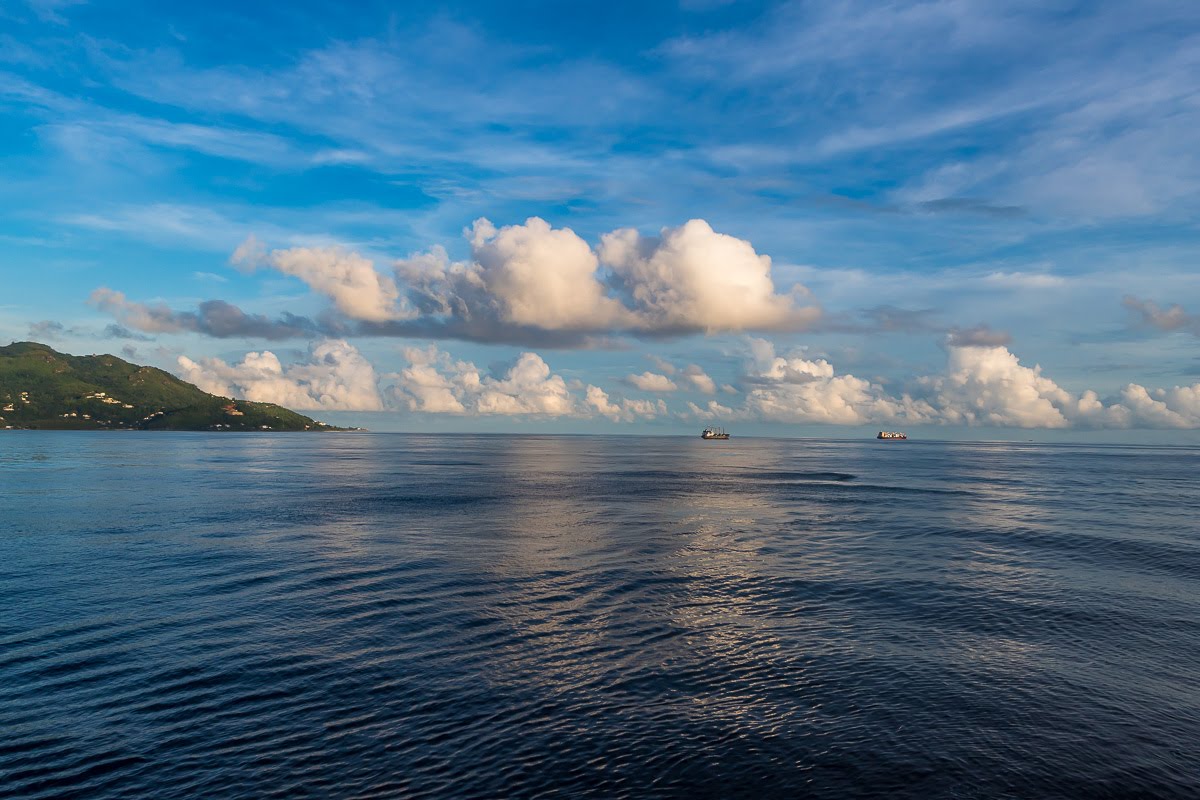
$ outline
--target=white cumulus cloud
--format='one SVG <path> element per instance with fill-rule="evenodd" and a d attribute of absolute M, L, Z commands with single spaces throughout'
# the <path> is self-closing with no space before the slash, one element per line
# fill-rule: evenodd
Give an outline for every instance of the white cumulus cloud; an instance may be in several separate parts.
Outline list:
<path fill-rule="evenodd" d="M 714 419 L 729 418 L 734 416 L 736 412 L 732 408 L 723 405 L 714 400 L 710 400 L 703 408 L 690 400 L 687 404 L 691 416 L 702 418 L 710 418 Z"/>
<path fill-rule="evenodd" d="M 649 400 L 622 398 L 613 399 L 602 389 L 593 385 L 587 385 L 585 403 L 600 415 L 608 418 L 615 422 L 627 422 L 639 419 L 651 419 L 669 412 L 663 399 Z"/>
<path fill-rule="evenodd" d="M 462 338 L 487 338 L 489 330 L 510 326 L 546 331 L 599 331 L 629 327 L 635 322 L 631 313 L 607 293 L 598 273 L 599 263 L 589 244 L 569 229 L 554 229 L 545 221 L 534 216 L 523 224 L 496 228 L 489 220 L 480 218 L 465 232 L 473 254 L 470 262 L 451 262 L 443 248 L 438 247 L 396 262 L 396 275 L 411 293 L 411 302 L 427 315 L 483 326 L 477 335 Z"/>
<path fill-rule="evenodd" d="M 1026 428 L 1200 428 L 1200 383 L 1168 389 L 1151 389 L 1132 383 L 1105 401 L 1093 389 L 1074 394 L 1043 374 L 1039 365 L 1025 366 L 1005 345 L 988 343 L 997 337 L 990 335 L 951 334 L 947 340 L 947 365 L 944 373 L 917 378 L 912 391 L 894 395 L 878 384 L 849 374 L 839 375 L 826 359 L 808 359 L 800 355 L 778 357 L 770 341 L 751 339 L 752 359 L 744 377 L 749 389 L 739 415 L 766 421 L 838 424 L 882 424 L 888 422 Z"/>
<path fill-rule="evenodd" d="M 1137 384 L 1129 384 L 1122 390 L 1114 403 L 1102 412 L 1101 423 L 1114 427 L 1187 428 L 1200 428 L 1200 382 L 1189 386 L 1177 386 L 1170 389 L 1149 389 Z"/>
<path fill-rule="evenodd" d="M 453 362 L 448 355 L 431 345 L 425 348 L 407 348 L 402 352 L 410 364 L 396 376 L 398 382 L 394 389 L 401 393 L 403 402 L 410 410 L 431 413 L 446 413 L 461 414 L 467 411 L 460 397 L 467 393 L 464 388 L 478 386 L 478 374 L 473 365 L 463 362 Z"/>
<path fill-rule="evenodd" d="M 174 312 L 168 307 L 162 304 L 151 305 L 138 303 L 127 299 L 124 293 L 104 287 L 96 288 L 90 295 L 88 303 L 112 315 L 126 324 L 138 330 L 150 333 L 177 332 L 181 329 Z"/>
<path fill-rule="evenodd" d="M 522 353 L 502 375 L 496 376 L 483 373 L 472 363 L 455 359 L 433 345 L 422 348 L 409 348 L 402 351 L 409 365 L 394 376 L 395 384 L 390 390 L 400 404 L 415 412 L 456 414 L 469 416 L 484 415 L 585 418 L 599 416 L 618 422 L 626 422 L 666 415 L 669 411 L 664 401 L 613 397 L 599 387 L 576 381 L 568 382 L 554 373 L 540 356 L 531 352 Z M 573 392 L 584 391 L 582 399 Z"/>
<path fill-rule="evenodd" d="M 1071 425 L 1065 412 L 1072 402 L 1071 396 L 1054 382 L 1041 374 L 1040 366 L 1026 367 L 1005 346 L 950 346 L 947 375 L 929 379 L 942 422 L 1032 428 L 1062 428 Z"/>
<path fill-rule="evenodd" d="M 411 410 L 421 412 L 484 415 L 528 415 L 552 417 L 573 415 L 578 411 L 577 399 L 570 391 L 564 379 L 552 373 L 545 361 L 535 353 L 523 352 L 501 378 L 483 374 L 471 362 L 457 361 L 433 346 L 425 348 L 409 348 L 403 351 L 410 365 L 395 376 L 396 382 L 393 391 L 399 400 Z"/>
<path fill-rule="evenodd" d="M 381 410 L 383 406 L 373 366 L 350 343 L 339 340 L 325 340 L 312 347 L 309 361 L 285 366 L 272 351 L 248 352 L 240 363 L 230 364 L 218 358 L 194 360 L 182 355 L 178 359 L 179 374 L 182 378 L 213 394 L 275 404 L 299 410 Z"/>
<path fill-rule="evenodd" d="M 647 354 L 645 357 L 655 365 L 661 373 L 671 376 L 676 375 L 677 369 L 670 361 L 653 354 Z"/>
<path fill-rule="evenodd" d="M 664 228 L 658 237 L 644 238 L 635 229 L 623 229 L 604 235 L 599 249 L 601 261 L 610 267 L 628 295 L 644 326 L 654 330 L 702 331 L 793 330 L 808 326 L 820 316 L 816 306 L 797 306 L 797 300 L 807 293 L 799 286 L 789 295 L 777 294 L 771 276 L 771 259 L 757 253 L 749 242 L 713 230 L 705 220 L 694 219 L 677 228 Z"/>
<path fill-rule="evenodd" d="M 771 258 L 756 252 L 750 242 L 714 231 L 704 220 L 692 220 L 677 228 L 664 228 L 658 237 L 643 237 L 633 228 L 606 233 L 596 249 L 569 228 L 555 228 L 542 218 L 531 217 L 523 223 L 499 227 L 482 217 L 463 232 L 470 247 L 470 259 L 454 262 L 440 245 L 395 262 L 392 275 L 382 273 L 366 256 L 336 247 L 300 247 L 270 251 L 252 236 L 237 248 L 230 260 L 244 270 L 270 268 L 304 281 L 310 288 L 330 298 L 339 312 L 372 334 L 581 346 L 604 334 L 678 334 L 760 330 L 799 330 L 816 320 L 820 312 L 801 285 L 779 294 L 771 278 Z"/>
<path fill-rule="evenodd" d="M 481 381 L 483 389 L 476 399 L 476 407 L 480 413 L 512 415 L 517 414 L 528 414 L 550 416 L 560 416 L 572 414 L 576 409 L 575 398 L 569 391 L 563 378 L 552 374 L 547 363 L 535 353 L 526 352 L 521 354 L 516 362 L 500 380 L 486 378 Z"/>
<path fill-rule="evenodd" d="M 715 382 L 702 368 L 695 364 L 690 364 L 681 373 L 684 379 L 688 382 L 697 390 L 705 394 L 715 394 L 717 389 Z"/>
<path fill-rule="evenodd" d="M 938 409 L 938 422 L 945 424 L 991 425 L 1030 428 L 1104 427 L 1111 428 L 1200 428 L 1200 383 L 1168 389 L 1149 389 L 1137 384 L 1129 384 L 1105 402 L 1093 389 L 1075 395 L 1043 374 L 1039 366 L 1028 367 L 1021 364 L 1016 356 L 1003 346 L 974 346 L 970 347 L 950 347 L 947 374 L 923 380 L 936 395 L 930 400 Z"/>
<path fill-rule="evenodd" d="M 373 261 L 357 253 L 338 247 L 295 247 L 288 249 L 269 251 L 253 234 L 238 246 L 229 261 L 243 271 L 252 272 L 265 266 L 299 279 L 315 291 L 328 296 L 342 313 L 353 319 L 375 322 L 410 318 L 414 313 L 403 300 L 394 280 L 376 270 Z"/>
<path fill-rule="evenodd" d="M 672 392 L 678 389 L 677 384 L 665 375 L 647 371 L 640 374 L 630 374 L 623 380 L 629 385 L 642 391 L 655 392 Z"/>
<path fill-rule="evenodd" d="M 926 403 L 905 396 L 893 399 L 881 386 L 852 375 L 837 375 L 832 365 L 824 359 L 811 360 L 796 356 L 784 357 L 776 356 L 773 343 L 760 339 L 751 341 L 753 361 L 745 379 L 754 386 L 747 393 L 744 407 L 747 415 L 768 421 L 853 425 L 904 419 L 923 421 L 932 417 L 933 411 Z"/>
<path fill-rule="evenodd" d="M 631 316 L 616 300 L 605 295 L 605 289 L 597 277 L 598 259 L 588 244 L 570 229 L 554 229 L 544 220 L 533 216 L 523 224 L 497 228 L 487 219 L 477 220 L 468 232 L 479 277 L 487 291 L 499 306 L 502 321 L 548 329 L 600 329 L 613 325 L 629 324 Z"/>

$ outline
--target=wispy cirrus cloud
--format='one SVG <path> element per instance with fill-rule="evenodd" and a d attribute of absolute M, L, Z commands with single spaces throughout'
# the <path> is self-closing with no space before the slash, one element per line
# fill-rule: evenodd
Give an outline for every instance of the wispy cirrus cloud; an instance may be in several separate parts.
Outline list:
<path fill-rule="evenodd" d="M 59 25 L 67 24 L 65 13 L 72 7 L 86 4 L 88 0 L 25 0 L 26 5 L 41 19 Z"/>
<path fill-rule="evenodd" d="M 907 175 L 893 199 L 935 211 L 982 211 L 1008 217 L 1031 208 L 1035 213 L 1088 218 L 1146 215 L 1186 198 L 1192 205 L 1200 163 L 1190 146 L 1197 117 L 1191 78 L 1197 62 L 1195 18 L 1187 2 L 1161 2 L 1143 17 L 1131 19 L 1120 3 L 1097 3 L 1063 12 L 1046 7 L 946 1 L 915 3 L 778 4 L 747 28 L 676 37 L 661 49 L 684 73 L 733 91 L 752 91 L 762 110 L 803 104 L 817 122 L 787 141 L 742 145 L 742 153 L 755 153 L 759 169 L 824 161 L 865 151 L 898 153 L 889 166 Z M 1145 42 L 1172 25 L 1183 46 L 1147 49 Z M 842 87 L 836 103 L 822 91 L 830 85 Z M 962 145 L 972 145 L 976 155 L 956 155 Z"/>

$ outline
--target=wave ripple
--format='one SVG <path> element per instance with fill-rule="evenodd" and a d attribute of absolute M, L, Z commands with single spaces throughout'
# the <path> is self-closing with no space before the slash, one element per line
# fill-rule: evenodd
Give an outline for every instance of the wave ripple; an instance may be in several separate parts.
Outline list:
<path fill-rule="evenodd" d="M 0 794 L 16 797 L 726 797 L 1197 797 L 1200 789 L 1200 469 L 1197 449 L 1037 445 L 739 440 L 716 447 L 698 440 L 612 437 L 101 435 L 21 432 L 5 437 L 0 486 Z"/>

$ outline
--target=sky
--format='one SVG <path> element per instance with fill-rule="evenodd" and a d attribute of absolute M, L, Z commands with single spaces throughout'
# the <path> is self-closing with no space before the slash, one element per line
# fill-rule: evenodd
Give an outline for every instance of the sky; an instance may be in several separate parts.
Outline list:
<path fill-rule="evenodd" d="M 710 424 L 748 435 L 856 437 L 894 429 L 929 438 L 1200 442 L 1200 12 L 1192 2 L 832 2 L 382 3 L 181 3 L 15 0 L 0 4 L 0 342 L 36 340 L 73 354 L 108 353 L 162 368 L 215 393 L 283 404 L 330 422 L 399 431 L 514 431 L 695 434 Z"/>

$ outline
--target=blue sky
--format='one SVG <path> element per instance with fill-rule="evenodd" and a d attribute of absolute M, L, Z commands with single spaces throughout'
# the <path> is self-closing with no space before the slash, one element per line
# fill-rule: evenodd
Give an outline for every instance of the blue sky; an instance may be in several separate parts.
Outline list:
<path fill-rule="evenodd" d="M 217 392 L 277 401 L 376 429 L 688 432 L 709 422 L 760 434 L 853 436 L 886 426 L 950 437 L 1153 436 L 1194 441 L 1200 424 L 1200 287 L 1197 230 L 1200 177 L 1200 14 L 1190 2 L 658 3 L 354 4 L 184 4 L 41 1 L 0 5 L 0 273 L 0 341 L 38 339 L 70 352 L 111 352 L 168 369 Z"/>

